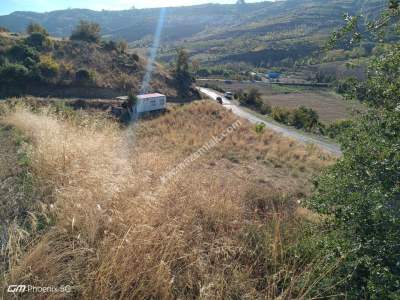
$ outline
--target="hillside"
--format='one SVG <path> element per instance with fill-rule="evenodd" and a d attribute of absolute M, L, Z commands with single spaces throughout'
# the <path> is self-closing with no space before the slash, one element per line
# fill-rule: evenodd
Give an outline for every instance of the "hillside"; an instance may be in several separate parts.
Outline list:
<path fill-rule="evenodd" d="M 289 0 L 274 2 L 265 2 L 242 5 L 223 5 L 211 4 L 187 7 L 175 7 L 167 9 L 165 24 L 162 34 L 162 41 L 161 58 L 167 61 L 171 60 L 174 48 L 182 46 L 190 50 L 192 57 L 210 64 L 232 62 L 242 62 L 260 65 L 275 65 L 282 61 L 291 62 L 308 56 L 322 45 L 333 29 L 341 24 L 344 13 L 362 13 L 366 17 L 378 13 L 384 2 L 380 0 L 337 0 L 333 1 L 311 0 Z M 0 26 L 4 26 L 13 31 L 23 31 L 29 22 L 38 22 L 48 29 L 51 34 L 62 37 L 69 36 L 72 29 L 80 19 L 98 22 L 103 30 L 103 36 L 117 40 L 126 39 L 135 49 L 144 49 L 151 44 L 159 16 L 159 9 L 137 9 L 122 11 L 96 11 L 76 9 L 44 13 L 16 12 L 7 16 L 0 17 Z"/>
<path fill-rule="evenodd" d="M 79 299 L 192 299 L 261 298 L 267 294 L 270 300 L 279 296 L 290 299 L 315 293 L 309 289 L 319 276 L 319 272 L 308 273 L 318 267 L 319 257 L 298 259 L 292 249 L 305 233 L 306 215 L 297 205 L 311 192 L 313 178 L 326 166 L 332 164 L 333 159 L 315 148 L 296 143 L 270 131 L 255 133 L 253 126 L 212 102 L 203 101 L 175 108 L 160 118 L 141 121 L 133 127 L 123 128 L 99 115 L 78 111 L 73 115 L 57 114 L 51 107 L 32 111 L 26 104 L 4 103 L 0 107 L 1 118 L 0 133 L 0 167 L 0 182 L 5 192 L 0 229 L 11 240 L 0 254 L 0 271 L 6 274 L 0 278 L 0 296 L 3 287 L 12 281 L 37 285 L 72 286 L 72 295 L 54 294 Z M 159 180 L 214 138 L 224 133 L 225 137 L 215 147 L 201 155 L 166 181 Z"/>
<path fill-rule="evenodd" d="M 26 93 L 40 95 L 111 98 L 131 90 L 139 91 L 146 71 L 147 59 L 134 53 L 127 53 L 123 47 L 114 43 L 105 42 L 93 43 L 78 41 L 63 40 L 44 36 L 38 33 L 16 37 L 6 33 L 0 33 L 0 95 L 4 97 Z M 172 79 L 168 72 L 157 64 L 153 75 L 150 90 L 162 92 L 170 96 L 176 95 L 171 83 Z"/>

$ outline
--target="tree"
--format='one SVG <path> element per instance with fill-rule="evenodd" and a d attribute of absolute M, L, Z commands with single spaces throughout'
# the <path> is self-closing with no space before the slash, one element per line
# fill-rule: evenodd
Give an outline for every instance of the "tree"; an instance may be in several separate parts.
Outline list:
<path fill-rule="evenodd" d="M 33 32 L 30 36 L 26 38 L 26 43 L 30 46 L 38 50 L 50 50 L 52 47 L 52 43 L 50 39 L 44 34 L 41 32 Z"/>
<path fill-rule="evenodd" d="M 46 36 L 48 36 L 49 35 L 46 29 L 39 24 L 37 23 L 33 23 L 33 22 L 29 24 L 26 29 L 26 32 L 30 35 L 34 33 L 40 33 Z"/>
<path fill-rule="evenodd" d="M 261 94 L 257 88 L 252 88 L 247 92 L 239 91 L 238 93 L 238 97 L 241 104 L 247 106 L 259 106 L 261 103 Z"/>
<path fill-rule="evenodd" d="M 336 293 L 344 293 L 348 299 L 400 299 L 400 245 L 399 241 L 400 231 L 400 93 L 398 92 L 400 84 L 400 53 L 398 44 L 392 46 L 373 61 L 368 70 L 368 78 L 361 86 L 357 83 L 353 86 L 351 96 L 359 98 L 370 106 L 370 110 L 352 123 L 340 137 L 343 153 L 343 157 L 317 181 L 315 194 L 308 202 L 308 207 L 326 216 L 325 223 L 328 234 L 325 244 L 328 253 L 341 263 L 331 278 L 335 283 Z M 355 41 L 355 37 L 361 38 L 355 29 L 357 24 L 354 18 L 348 16 L 348 25 L 332 38 L 336 39 L 348 36 Z M 400 16 L 399 7 L 391 0 L 389 11 L 382 14 L 386 24 L 390 24 L 390 16 Z M 381 28 L 381 16 L 372 28 Z"/>
<path fill-rule="evenodd" d="M 20 84 L 24 83 L 30 79 L 30 72 L 24 65 L 16 64 L 7 64 L 0 68 L 0 82 L 7 83 L 16 83 Z"/>
<path fill-rule="evenodd" d="M 299 129 L 303 128 L 308 131 L 310 131 L 315 128 L 319 125 L 319 118 L 318 113 L 313 110 L 313 109 L 302 106 L 299 107 L 292 112 L 291 113 L 289 117 L 289 124 Z"/>
<path fill-rule="evenodd" d="M 85 41 L 91 43 L 97 43 L 99 42 L 101 37 L 100 35 L 101 29 L 99 24 L 93 22 L 89 22 L 81 20 L 80 22 L 73 31 L 70 37 L 71 40 Z"/>
<path fill-rule="evenodd" d="M 20 43 L 13 46 L 7 51 L 7 55 L 10 59 L 11 61 L 20 62 L 25 62 L 30 61 L 29 65 L 39 62 L 40 59 L 39 54 L 34 48 L 28 46 L 28 45 Z"/>
<path fill-rule="evenodd" d="M 178 49 L 180 50 L 177 50 L 177 57 L 175 65 L 174 78 L 176 88 L 179 96 L 182 97 L 186 97 L 189 95 L 191 86 L 193 82 L 193 79 L 189 71 L 189 63 L 188 56 L 187 52 L 182 49 Z"/>

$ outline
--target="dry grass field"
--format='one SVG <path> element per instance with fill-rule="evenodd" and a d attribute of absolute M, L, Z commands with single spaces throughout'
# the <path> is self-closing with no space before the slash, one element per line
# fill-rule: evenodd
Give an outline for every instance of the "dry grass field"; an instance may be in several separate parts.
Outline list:
<path fill-rule="evenodd" d="M 5 274 L 0 280 L 3 287 L 13 283 L 43 286 L 73 286 L 72 293 L 67 295 L 54 294 L 41 296 L 48 299 L 275 299 L 308 298 L 312 291 L 313 284 L 327 274 L 322 272 L 322 259 L 299 259 L 293 246 L 302 239 L 306 222 L 297 211 L 298 203 L 311 192 L 311 182 L 322 169 L 333 162 L 332 158 L 315 148 L 302 145 L 269 131 L 258 133 L 245 121 L 209 151 L 204 153 L 166 182 L 159 181 L 163 176 L 214 137 L 218 137 L 237 120 L 233 114 L 208 101 L 201 101 L 176 108 L 156 119 L 145 120 L 126 128 L 101 116 L 78 112 L 73 115 L 56 114 L 49 108 L 33 111 L 20 105 L 3 110 L 1 122 L 4 134 L 6 126 L 13 128 L 9 133 L 0 135 L 1 145 L 8 140 L 25 157 L 23 166 L 33 178 L 32 184 L 38 197 L 32 197 L 25 212 L 18 212 L 7 223 L 1 250 L 1 266 Z M 11 167 L 20 158 L 0 159 L 0 168 Z M 9 175 L 1 173 L 1 184 L 22 187 L 25 182 L 6 182 Z M 20 133 L 24 138 L 19 143 L 13 144 Z M 1 146 L 2 155 L 11 152 Z M 37 299 L 37 294 L 25 297 Z M 14 203 L 20 201 L 16 196 Z"/>
<path fill-rule="evenodd" d="M 354 111 L 365 110 L 364 106 L 357 102 L 344 100 L 343 97 L 326 88 L 319 88 L 295 86 L 286 86 L 272 85 L 253 83 L 241 83 L 233 82 L 233 84 L 228 84 L 224 82 L 205 81 L 212 85 L 217 85 L 227 91 L 235 92 L 241 90 L 245 91 L 255 87 L 261 92 L 264 101 L 274 107 L 277 106 L 292 109 L 304 106 L 314 109 L 319 115 L 322 122 L 328 124 L 332 123 L 339 120 L 351 119 Z"/>

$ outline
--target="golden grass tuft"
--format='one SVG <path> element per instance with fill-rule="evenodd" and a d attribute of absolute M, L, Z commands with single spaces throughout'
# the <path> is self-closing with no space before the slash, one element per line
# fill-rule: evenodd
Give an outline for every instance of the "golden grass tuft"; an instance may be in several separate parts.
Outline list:
<path fill-rule="evenodd" d="M 292 298 L 304 296 L 308 289 L 296 287 L 296 283 L 310 267 L 287 258 L 287 249 L 295 240 L 302 223 L 295 213 L 297 195 L 307 193 L 310 176 L 332 161 L 329 157 L 315 149 L 308 149 L 268 131 L 260 136 L 246 122 L 211 151 L 201 157 L 164 185 L 159 178 L 209 140 L 213 135 L 217 136 L 237 119 L 211 102 L 200 102 L 177 108 L 160 118 L 139 123 L 134 129 L 136 134 L 132 137 L 130 128 L 123 130 L 110 121 L 79 122 L 61 119 L 46 109 L 37 114 L 23 108 L 7 115 L 3 121 L 21 130 L 32 142 L 33 146 L 29 154 L 34 174 L 40 181 L 43 189 L 48 189 L 47 214 L 55 219 L 40 238 L 32 241 L 23 258 L 7 275 L 6 282 L 11 283 L 51 286 L 70 285 L 74 287 L 72 297 L 91 299 L 258 299 Z M 305 175 L 301 179 L 290 176 L 294 165 L 306 165 Z M 276 169 L 273 163 L 281 166 Z"/>

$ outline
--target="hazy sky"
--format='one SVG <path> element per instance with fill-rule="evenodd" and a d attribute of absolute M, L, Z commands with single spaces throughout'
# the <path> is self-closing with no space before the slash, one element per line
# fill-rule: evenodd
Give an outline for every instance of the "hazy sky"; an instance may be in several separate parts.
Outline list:
<path fill-rule="evenodd" d="M 40 12 L 71 8 L 88 8 L 96 10 L 103 10 L 101 9 L 112 10 L 128 9 L 134 6 L 137 8 L 158 7 L 169 6 L 192 5 L 207 3 L 220 3 L 227 4 L 236 2 L 236 0 L 0 0 L 0 15 L 8 14 L 14 11 L 33 11 Z M 247 2 L 260 2 L 264 0 L 249 0 Z"/>

